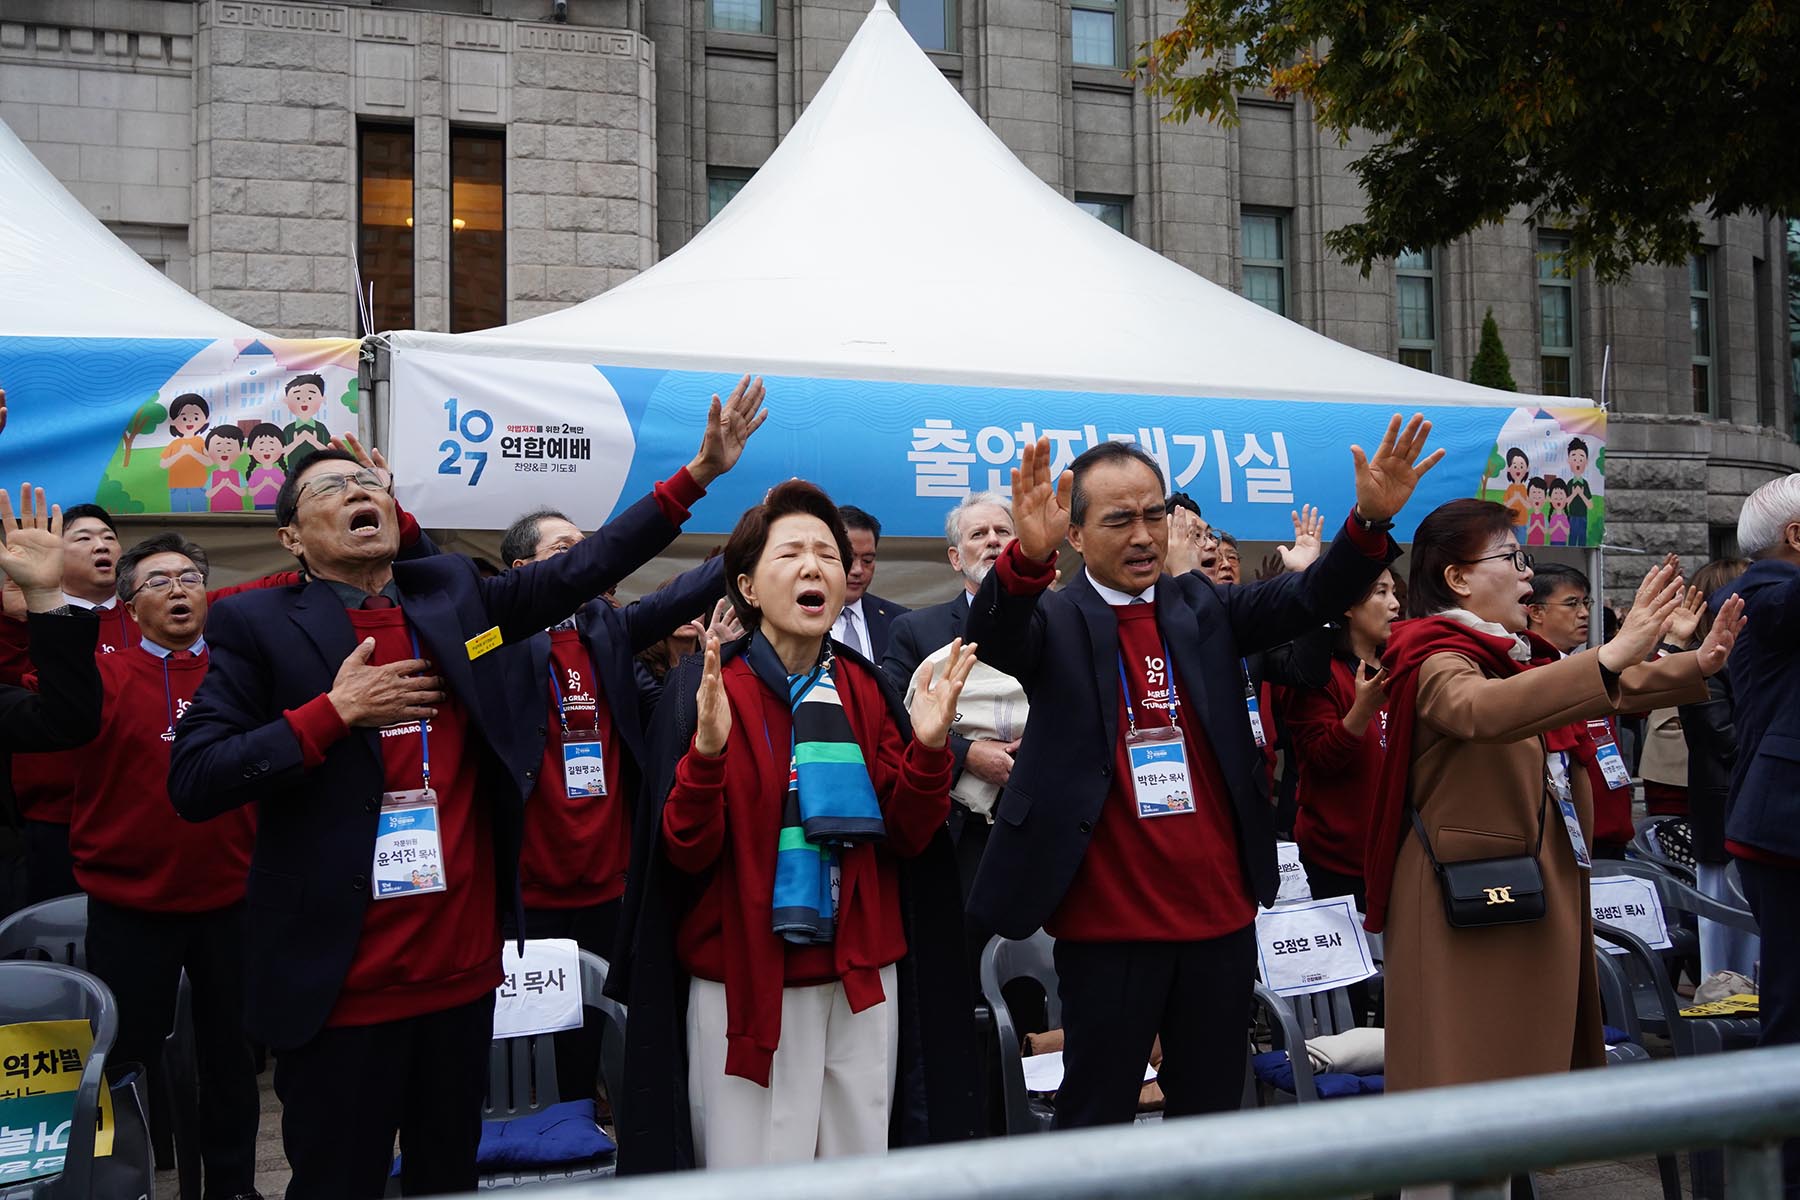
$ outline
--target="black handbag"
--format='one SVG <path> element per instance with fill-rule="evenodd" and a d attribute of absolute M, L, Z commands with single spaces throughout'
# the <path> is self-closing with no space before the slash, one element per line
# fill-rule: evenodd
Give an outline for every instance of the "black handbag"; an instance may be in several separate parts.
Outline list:
<path fill-rule="evenodd" d="M 1538 856 L 1543 840 L 1548 801 L 1547 790 L 1540 808 L 1540 822 L 1537 843 L 1530 854 L 1443 863 L 1437 859 L 1418 811 L 1407 801 L 1413 827 L 1438 878 L 1447 923 L 1454 928 L 1467 929 L 1526 923 L 1542 919 L 1546 911 L 1544 884 Z"/>

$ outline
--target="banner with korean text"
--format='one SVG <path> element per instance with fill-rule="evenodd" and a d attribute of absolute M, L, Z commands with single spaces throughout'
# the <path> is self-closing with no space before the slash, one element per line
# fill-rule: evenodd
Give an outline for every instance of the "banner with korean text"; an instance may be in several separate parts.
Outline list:
<path fill-rule="evenodd" d="M 1047 436 L 1059 467 L 1102 440 L 1134 441 L 1161 464 L 1170 489 L 1192 495 L 1212 524 L 1248 540 L 1289 540 L 1291 510 L 1311 502 L 1339 521 L 1353 503 L 1352 442 L 1372 452 L 1396 406 L 1077 391 L 775 376 L 766 379 L 771 417 L 738 466 L 696 507 L 689 531 L 722 533 L 776 481 L 797 476 L 819 483 L 836 499 L 878 512 L 886 533 L 940 537 L 945 510 L 972 490 L 1006 491 L 1024 445 Z M 591 529 L 688 461 L 698 446 L 709 398 L 727 394 L 738 377 L 715 372 L 476 357 L 418 349 L 394 350 L 390 446 L 404 504 L 429 526 L 500 529 L 523 510 L 549 504 Z M 1448 450 L 1447 461 L 1428 476 L 1397 524 L 1402 541 L 1426 512 L 1455 497 L 1484 496 L 1513 506 L 1522 532 L 1558 545 L 1597 544 L 1603 528 L 1604 414 L 1596 409 L 1544 409 L 1523 398 L 1520 408 L 1443 405 L 1422 409 L 1435 425 L 1430 444 Z"/>

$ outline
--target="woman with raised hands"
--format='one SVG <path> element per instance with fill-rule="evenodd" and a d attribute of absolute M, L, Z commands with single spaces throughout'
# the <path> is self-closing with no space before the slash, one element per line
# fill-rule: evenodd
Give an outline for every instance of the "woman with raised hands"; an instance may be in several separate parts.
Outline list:
<path fill-rule="evenodd" d="M 1627 708 L 1641 710 L 1705 697 L 1705 678 L 1723 668 L 1742 621 L 1741 605 L 1727 604 L 1700 650 L 1649 661 L 1683 598 L 1679 567 L 1669 560 L 1648 572 L 1617 635 L 1600 647 L 1563 657 L 1551 645 L 1525 633 L 1532 569 L 1504 505 L 1464 498 L 1439 507 L 1420 523 L 1411 548 L 1409 620 L 1395 625 L 1385 656 L 1389 682 L 1389 743 L 1366 868 L 1369 930 L 1386 932 L 1387 1087 L 1400 1090 L 1601 1066 L 1604 1055 L 1589 898 L 1593 812 L 1586 760 L 1617 748 L 1595 745 L 1586 735 L 1586 719 Z"/>
<path fill-rule="evenodd" d="M 709 632 L 702 657 L 689 657 L 671 674 L 657 718 L 657 754 L 673 761 L 642 822 L 619 957 L 627 982 L 608 985 L 629 1000 L 626 1094 L 620 1125 L 621 1171 L 634 1172 L 682 1166 L 734 1166 L 883 1151 L 894 1129 L 901 1141 L 940 1140 L 973 1131 L 971 993 L 963 956 L 960 896 L 945 828 L 953 763 L 946 740 L 975 647 L 956 645 L 939 672 L 925 666 L 908 714 L 878 669 L 828 636 L 844 598 L 848 537 L 831 499 L 813 484 L 796 480 L 779 485 L 740 519 L 723 553 L 728 595 L 748 635 L 724 646 Z"/>

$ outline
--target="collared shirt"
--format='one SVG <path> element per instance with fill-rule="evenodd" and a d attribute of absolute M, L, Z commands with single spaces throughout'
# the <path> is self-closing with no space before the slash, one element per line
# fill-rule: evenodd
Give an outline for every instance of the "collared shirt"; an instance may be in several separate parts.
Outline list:
<path fill-rule="evenodd" d="M 98 604 L 63 591 L 62 596 L 63 604 L 79 609 L 112 609 L 118 605 L 119 599 L 116 593 L 110 596 L 104 601 Z"/>
<path fill-rule="evenodd" d="M 1083 568 L 1088 581 L 1107 604 L 1114 606 L 1121 606 L 1130 604 L 1137 600 L 1141 600 L 1146 603 L 1153 603 L 1155 599 L 1155 584 L 1153 583 L 1141 592 L 1135 595 L 1116 590 L 1100 583 L 1093 575 L 1090 569 Z"/>
<path fill-rule="evenodd" d="M 347 610 L 360 609 L 365 601 L 371 594 L 354 585 L 335 580 L 324 580 L 339 599 Z M 397 606 L 401 606 L 402 598 L 396 583 L 391 579 L 378 594 L 390 600 Z"/>
<path fill-rule="evenodd" d="M 189 653 L 196 656 L 206 650 L 205 638 L 201 636 L 188 646 L 171 648 L 160 645 L 147 637 L 143 637 L 139 644 L 144 651 L 155 657 L 166 659 L 170 654 L 180 650 L 185 650 Z"/>
<path fill-rule="evenodd" d="M 862 607 L 862 597 L 846 604 L 832 627 L 831 636 L 837 640 L 854 647 L 866 655 L 870 655 L 871 647 L 869 639 L 867 620 Z M 854 626 L 850 623 L 854 613 Z"/>

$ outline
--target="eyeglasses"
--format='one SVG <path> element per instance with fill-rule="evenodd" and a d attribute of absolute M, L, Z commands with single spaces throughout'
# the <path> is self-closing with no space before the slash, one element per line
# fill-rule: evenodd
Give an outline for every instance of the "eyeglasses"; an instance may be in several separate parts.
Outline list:
<path fill-rule="evenodd" d="M 321 476 L 302 485 L 300 491 L 302 495 L 311 495 L 322 499 L 342 494 L 352 481 L 368 492 L 387 491 L 392 483 L 388 472 L 374 468 L 364 468 L 354 472 Z"/>
<path fill-rule="evenodd" d="M 1515 570 L 1522 571 L 1529 569 L 1534 565 L 1534 557 L 1522 550 L 1515 550 L 1488 555 L 1474 560 L 1467 560 L 1464 565 L 1473 565 L 1477 563 L 1493 560 L 1502 559 L 1510 560 L 1511 564 Z"/>
<path fill-rule="evenodd" d="M 1535 607 L 1562 607 L 1573 610 L 1591 610 L 1594 602 L 1588 597 L 1572 597 L 1564 600 L 1552 602 L 1539 602 Z"/>
<path fill-rule="evenodd" d="M 154 575 L 144 580 L 133 592 L 134 597 L 146 591 L 161 592 L 168 590 L 177 583 L 188 589 L 197 588 L 204 585 L 207 576 L 197 570 L 188 570 L 175 575 Z"/>
<path fill-rule="evenodd" d="M 1097 522 L 1101 527 L 1112 530 L 1119 530 L 1129 528 L 1141 522 L 1149 526 L 1154 526 L 1167 518 L 1169 508 L 1165 505 L 1155 505 L 1136 513 L 1125 512 L 1111 513 Z"/>

